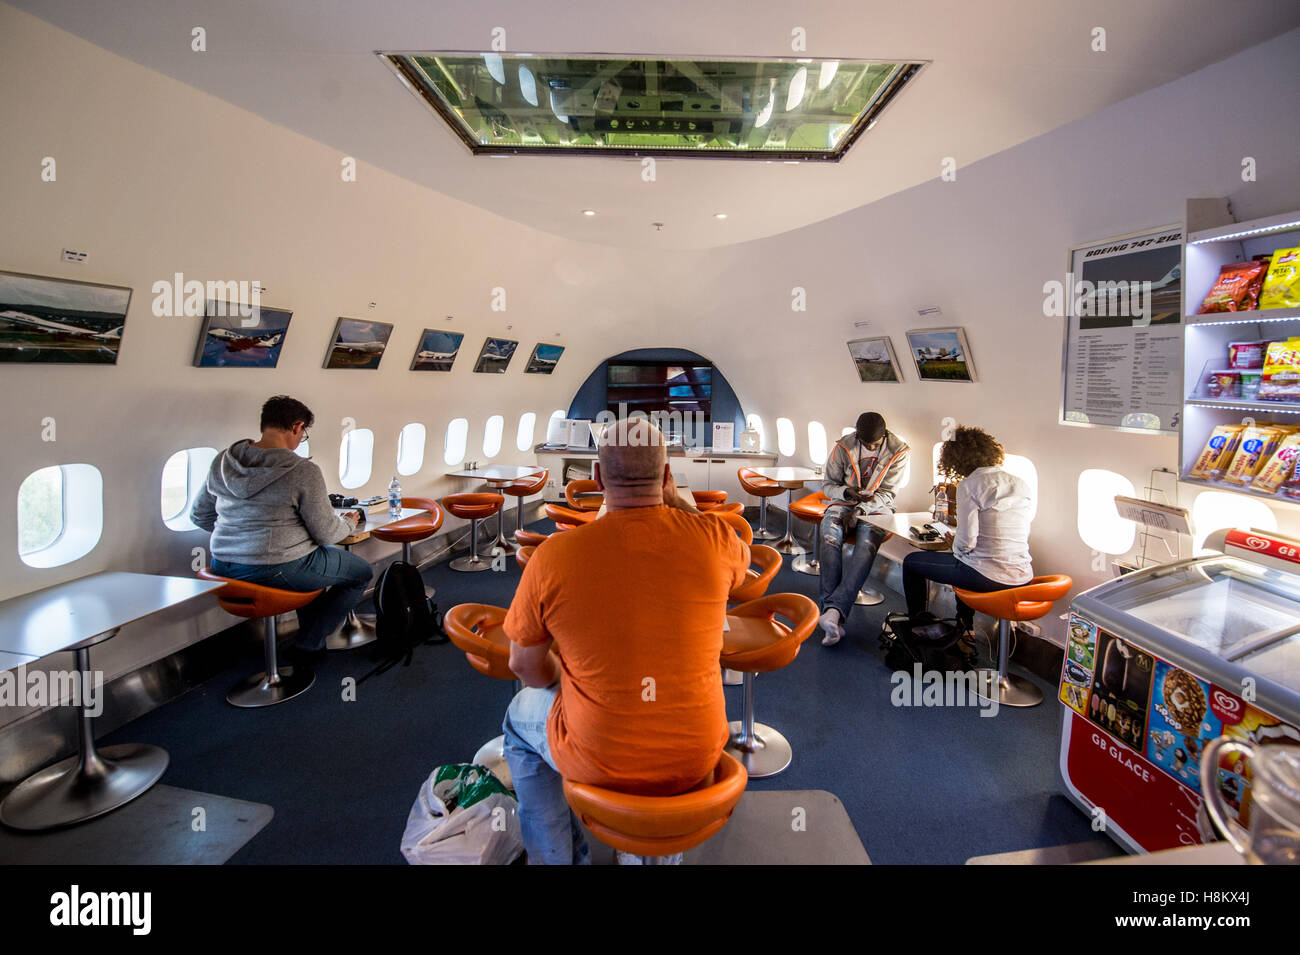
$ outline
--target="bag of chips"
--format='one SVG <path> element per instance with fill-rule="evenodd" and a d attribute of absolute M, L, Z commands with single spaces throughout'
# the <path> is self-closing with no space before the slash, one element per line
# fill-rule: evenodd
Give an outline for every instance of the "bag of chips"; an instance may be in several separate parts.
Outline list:
<path fill-rule="evenodd" d="M 1300 434 L 1293 433 L 1284 437 L 1251 484 L 1252 489 L 1275 495 L 1281 485 L 1292 476 L 1297 457 L 1300 453 Z"/>
<path fill-rule="evenodd" d="M 1276 250 L 1273 254 L 1272 261 L 1263 283 L 1263 288 L 1259 296 L 1259 309 L 1300 307 L 1300 247 Z"/>
<path fill-rule="evenodd" d="M 1293 401 L 1300 401 L 1300 337 L 1270 342 L 1267 350 L 1258 395 L 1260 400 Z"/>
<path fill-rule="evenodd" d="M 1216 477 L 1227 468 L 1239 444 L 1241 433 L 1245 430 L 1245 426 L 1240 424 L 1227 424 L 1216 426 L 1196 462 L 1189 473 L 1189 477 L 1204 479 Z"/>
<path fill-rule="evenodd" d="M 1267 262 L 1253 259 L 1249 261 L 1224 264 L 1214 285 L 1204 298 L 1198 314 L 1251 310 L 1256 308 L 1266 272 L 1269 267 Z"/>

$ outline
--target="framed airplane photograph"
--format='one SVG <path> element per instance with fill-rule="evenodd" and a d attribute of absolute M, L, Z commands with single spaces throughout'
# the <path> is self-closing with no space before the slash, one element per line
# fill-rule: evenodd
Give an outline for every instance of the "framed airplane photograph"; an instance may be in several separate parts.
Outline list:
<path fill-rule="evenodd" d="M 464 337 L 464 333 L 450 332 L 425 328 L 422 335 L 409 370 L 441 371 L 446 372 L 451 370 Z"/>
<path fill-rule="evenodd" d="M 525 368 L 525 373 L 540 374 L 551 374 L 555 369 L 557 363 L 564 350 L 564 346 L 541 343 L 537 343 Z"/>
<path fill-rule="evenodd" d="M 973 363 L 963 329 L 959 327 L 913 330 L 906 333 L 919 379 L 926 381 L 944 381 L 975 382 L 976 378 Z"/>
<path fill-rule="evenodd" d="M 902 375 L 890 339 L 885 337 L 849 341 L 847 344 L 861 382 L 865 383 L 878 382 L 902 383 Z"/>
<path fill-rule="evenodd" d="M 485 341 L 474 368 L 474 373 L 505 373 L 519 343 L 515 341 L 488 337 Z"/>
<path fill-rule="evenodd" d="M 0 363 L 61 363 L 116 364 L 132 292 L 131 288 L 96 284 L 18 273 L 0 272 Z"/>
<path fill-rule="evenodd" d="M 250 309 L 251 314 L 240 315 L 241 307 L 221 301 L 208 300 L 194 359 L 194 367 L 221 367 L 276 368 L 292 316 L 291 310 L 262 306 Z"/>
<path fill-rule="evenodd" d="M 341 317 L 337 321 L 323 368 L 377 369 L 392 331 L 392 323 L 370 322 Z"/>

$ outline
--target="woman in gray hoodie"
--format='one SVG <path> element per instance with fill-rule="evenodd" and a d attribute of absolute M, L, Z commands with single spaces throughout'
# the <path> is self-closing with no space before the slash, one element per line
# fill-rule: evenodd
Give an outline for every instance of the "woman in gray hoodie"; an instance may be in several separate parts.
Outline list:
<path fill-rule="evenodd" d="M 300 627 L 294 645 L 305 652 L 323 651 L 326 640 L 361 597 L 372 575 L 368 562 L 333 545 L 354 532 L 356 517 L 339 518 L 330 504 L 320 467 L 295 453 L 315 419 L 303 403 L 286 396 L 271 397 L 262 407 L 260 440 L 242 439 L 216 457 L 192 508 L 191 519 L 199 527 L 211 533 L 211 571 L 219 575 L 292 591 L 326 590 L 322 595 L 298 611 Z"/>

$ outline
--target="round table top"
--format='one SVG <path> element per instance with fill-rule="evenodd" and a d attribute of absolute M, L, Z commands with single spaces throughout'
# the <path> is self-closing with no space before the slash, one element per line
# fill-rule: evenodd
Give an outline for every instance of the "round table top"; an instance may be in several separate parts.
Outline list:
<path fill-rule="evenodd" d="M 783 467 L 762 467 L 750 469 L 755 473 L 765 478 L 784 484 L 801 484 L 821 479 L 823 475 L 810 468 L 781 466 Z"/>
<path fill-rule="evenodd" d="M 386 507 L 371 514 L 368 510 L 366 524 L 360 526 L 350 535 L 338 542 L 340 546 L 350 546 L 368 540 L 372 530 L 394 522 L 426 513 L 424 509 L 412 508 L 402 508 L 400 514 L 396 516 L 390 515 Z M 347 512 L 356 511 L 356 507 L 349 508 L 334 508 L 335 512 L 340 516 Z"/>
<path fill-rule="evenodd" d="M 539 466 L 492 465 L 481 468 L 448 472 L 451 477 L 483 480 L 489 483 L 513 483 L 527 477 L 536 475 L 544 469 Z"/>
<path fill-rule="evenodd" d="M 934 551 L 950 550 L 952 546 L 952 537 L 947 537 L 938 541 L 927 542 L 919 540 L 908 531 L 912 525 L 922 529 L 925 524 L 932 523 L 940 527 L 929 511 L 923 512 L 875 514 L 868 515 L 864 518 L 869 524 L 890 532 L 915 549 Z"/>

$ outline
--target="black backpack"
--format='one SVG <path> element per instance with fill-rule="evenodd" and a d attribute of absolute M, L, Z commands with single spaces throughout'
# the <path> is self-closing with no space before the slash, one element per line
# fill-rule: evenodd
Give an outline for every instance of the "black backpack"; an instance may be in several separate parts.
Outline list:
<path fill-rule="evenodd" d="M 441 617 L 437 612 L 437 604 L 425 596 L 424 583 L 417 569 L 411 564 L 399 560 L 392 563 L 382 572 L 374 588 L 373 599 L 376 616 L 375 626 L 376 638 L 373 655 L 380 662 L 357 683 L 372 675 L 384 672 L 399 662 L 406 666 L 410 665 L 414 649 L 422 644 L 447 642 L 448 638 L 442 628 Z"/>
<path fill-rule="evenodd" d="M 887 614 L 881 630 L 880 645 L 886 652 L 885 663 L 893 670 L 912 670 L 916 663 L 920 663 L 923 670 L 964 670 L 971 667 L 957 646 L 963 632 L 957 620 L 937 618 L 926 610 L 913 617 L 905 613 L 893 612 Z"/>

